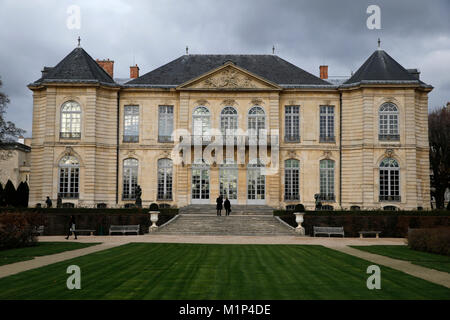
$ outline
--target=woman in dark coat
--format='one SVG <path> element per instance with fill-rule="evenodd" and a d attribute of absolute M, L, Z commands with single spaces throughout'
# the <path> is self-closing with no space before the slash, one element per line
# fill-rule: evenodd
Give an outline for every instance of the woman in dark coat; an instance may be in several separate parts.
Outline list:
<path fill-rule="evenodd" d="M 221 194 L 216 200 L 216 202 L 217 216 L 221 216 L 221 211 L 223 207 L 223 199 Z"/>
<path fill-rule="evenodd" d="M 224 202 L 224 207 L 226 211 L 226 216 L 229 216 L 231 211 L 231 204 L 227 196 L 226 199 Z"/>

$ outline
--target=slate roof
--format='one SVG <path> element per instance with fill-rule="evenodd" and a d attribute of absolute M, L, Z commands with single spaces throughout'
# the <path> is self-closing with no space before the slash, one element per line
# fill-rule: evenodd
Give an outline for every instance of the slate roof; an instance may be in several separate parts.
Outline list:
<path fill-rule="evenodd" d="M 184 55 L 156 69 L 126 83 L 126 85 L 176 86 L 184 83 L 221 66 L 226 62 L 231 61 L 237 66 L 281 86 L 286 85 L 308 85 L 331 86 L 331 84 L 321 79 L 286 61 L 275 55 L 202 55 L 193 54 L 189 55 Z"/>
<path fill-rule="evenodd" d="M 420 83 L 425 84 L 420 81 L 397 62 L 383 50 L 376 50 L 364 63 L 351 78 L 346 81 L 343 85 L 353 85 L 363 83 Z"/>
<path fill-rule="evenodd" d="M 32 84 L 36 84 L 61 82 L 80 83 L 100 83 L 108 85 L 115 85 L 114 81 L 104 69 L 81 47 L 77 47 L 55 66 L 51 68 L 45 66 L 43 76 Z"/>

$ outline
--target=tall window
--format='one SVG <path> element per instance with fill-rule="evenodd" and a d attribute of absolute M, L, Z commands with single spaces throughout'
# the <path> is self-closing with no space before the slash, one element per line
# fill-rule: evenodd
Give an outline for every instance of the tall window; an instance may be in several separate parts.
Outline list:
<path fill-rule="evenodd" d="M 79 198 L 79 162 L 75 157 L 71 156 L 65 156 L 60 160 L 59 165 L 59 195 L 63 198 Z"/>
<path fill-rule="evenodd" d="M 399 175 L 399 167 L 398 163 L 395 159 L 389 158 L 385 158 L 381 163 L 379 169 L 380 189 L 380 193 L 379 197 L 380 201 L 400 201 Z"/>
<path fill-rule="evenodd" d="M 139 142 L 139 106 L 131 105 L 124 107 L 124 131 L 123 142 Z"/>
<path fill-rule="evenodd" d="M 384 103 L 379 110 L 379 140 L 399 140 L 398 117 L 398 109 L 396 105 L 392 103 Z"/>
<path fill-rule="evenodd" d="M 320 142 L 333 142 L 335 141 L 334 130 L 334 106 L 320 106 Z"/>
<path fill-rule="evenodd" d="M 132 200 L 136 198 L 135 190 L 137 186 L 138 178 L 138 160 L 133 158 L 129 158 L 124 160 L 123 167 L 123 200 Z"/>
<path fill-rule="evenodd" d="M 226 106 L 221 112 L 221 132 L 223 136 L 230 135 L 235 135 L 236 131 L 238 127 L 238 114 L 235 108 L 234 108 L 230 106 Z"/>
<path fill-rule="evenodd" d="M 73 101 L 67 101 L 62 105 L 61 110 L 61 119 L 60 138 L 81 138 L 81 107 L 77 102 Z"/>
<path fill-rule="evenodd" d="M 195 143 L 200 143 L 205 140 L 208 141 L 210 140 L 210 113 L 207 108 L 203 106 L 199 106 L 194 110 L 193 115 L 193 131 L 194 139 Z"/>
<path fill-rule="evenodd" d="M 300 140 L 300 120 L 299 122 L 300 116 L 299 117 L 300 110 L 300 106 L 286 106 L 285 109 L 285 141 L 288 142 L 299 142 Z"/>
<path fill-rule="evenodd" d="M 172 160 L 168 159 L 159 159 L 158 162 L 158 200 L 172 200 Z"/>
<path fill-rule="evenodd" d="M 173 132 L 174 113 L 173 106 L 164 105 L 160 105 L 162 106 L 159 106 L 159 116 L 158 137 L 158 141 L 161 142 L 172 142 L 173 140 L 172 134 Z"/>
<path fill-rule="evenodd" d="M 334 170 L 335 164 L 333 160 L 321 160 L 320 163 L 320 200 L 326 200 L 333 201 L 335 200 L 334 189 Z"/>
<path fill-rule="evenodd" d="M 289 159 L 285 161 L 285 201 L 294 200 L 300 200 L 299 184 L 300 162 L 295 159 Z"/>
<path fill-rule="evenodd" d="M 249 110 L 248 115 L 248 130 L 250 135 L 255 136 L 259 136 L 260 132 L 260 130 L 265 129 L 265 113 L 262 107 L 258 106 L 254 106 Z"/>

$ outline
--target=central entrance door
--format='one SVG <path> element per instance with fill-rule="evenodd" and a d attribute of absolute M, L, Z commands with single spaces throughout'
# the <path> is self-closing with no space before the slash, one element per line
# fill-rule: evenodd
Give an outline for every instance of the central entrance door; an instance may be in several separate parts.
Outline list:
<path fill-rule="evenodd" d="M 198 165 L 194 164 L 192 168 L 192 183 L 191 187 L 192 193 L 192 204 L 209 204 L 210 202 L 209 172 L 209 168 L 207 165 L 203 164 Z"/>
<path fill-rule="evenodd" d="M 237 196 L 238 174 L 238 169 L 236 164 L 232 161 L 227 161 L 226 163 L 221 165 L 219 174 L 220 194 L 224 196 L 224 200 L 227 196 L 232 204 L 237 204 Z"/>
<path fill-rule="evenodd" d="M 262 174 L 262 168 L 264 167 L 258 159 L 257 163 L 252 164 L 252 163 L 248 164 L 247 177 L 247 204 L 265 204 L 265 175 Z"/>

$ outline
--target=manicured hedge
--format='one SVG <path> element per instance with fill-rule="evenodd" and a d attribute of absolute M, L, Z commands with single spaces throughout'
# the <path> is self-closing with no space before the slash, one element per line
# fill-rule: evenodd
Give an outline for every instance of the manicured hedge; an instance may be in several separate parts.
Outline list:
<path fill-rule="evenodd" d="M 82 214 L 146 214 L 150 212 L 149 208 L 85 208 L 19 208 L 21 209 L 13 208 L 1 208 L 0 212 L 4 211 L 8 212 L 16 212 L 18 211 L 26 213 L 29 212 L 36 212 L 46 214 L 69 214 L 67 215 L 75 214 L 73 215 Z M 160 208 L 159 211 L 163 214 L 170 214 L 174 215 L 178 214 L 179 208 Z"/>
<path fill-rule="evenodd" d="M 411 229 L 408 234 L 408 245 L 411 249 L 421 251 L 432 253 L 445 255 L 450 256 L 450 228 L 446 227 L 438 227 L 440 228 L 416 229 Z"/>
<path fill-rule="evenodd" d="M 399 216 L 403 215 L 410 216 L 450 216 L 450 210 L 421 210 L 423 211 L 416 210 L 412 210 L 408 211 L 404 210 L 395 211 L 379 210 L 363 210 L 359 211 L 347 210 L 340 210 L 338 211 L 305 211 L 304 214 L 306 216 L 330 216 L 328 215 L 337 216 L 345 216 L 349 215 L 354 216 L 393 216 L 391 215 Z M 289 215 L 294 213 L 294 211 L 288 210 L 274 210 L 274 216 L 280 216 Z"/>
<path fill-rule="evenodd" d="M 30 246 L 34 245 L 37 241 L 36 236 L 36 228 L 41 225 L 45 224 L 45 218 L 42 214 L 36 213 L 31 213 L 25 214 L 17 212 L 2 212 L 0 215 L 0 250 Z"/>
<path fill-rule="evenodd" d="M 359 237 L 359 231 L 382 231 L 380 237 L 406 237 L 410 228 L 431 228 L 445 226 L 450 226 L 450 215 L 409 215 L 403 214 L 397 215 L 396 212 L 391 212 L 390 215 L 382 214 L 369 215 L 355 214 L 335 214 L 329 211 L 326 215 L 322 213 L 315 215 L 311 212 L 307 212 L 304 216 L 304 221 L 302 225 L 305 229 L 307 235 L 313 235 L 313 226 L 322 226 L 339 227 L 344 226 L 345 237 Z M 278 214 L 279 217 L 290 225 L 296 228 L 295 215 L 292 213 L 282 215 Z"/>

